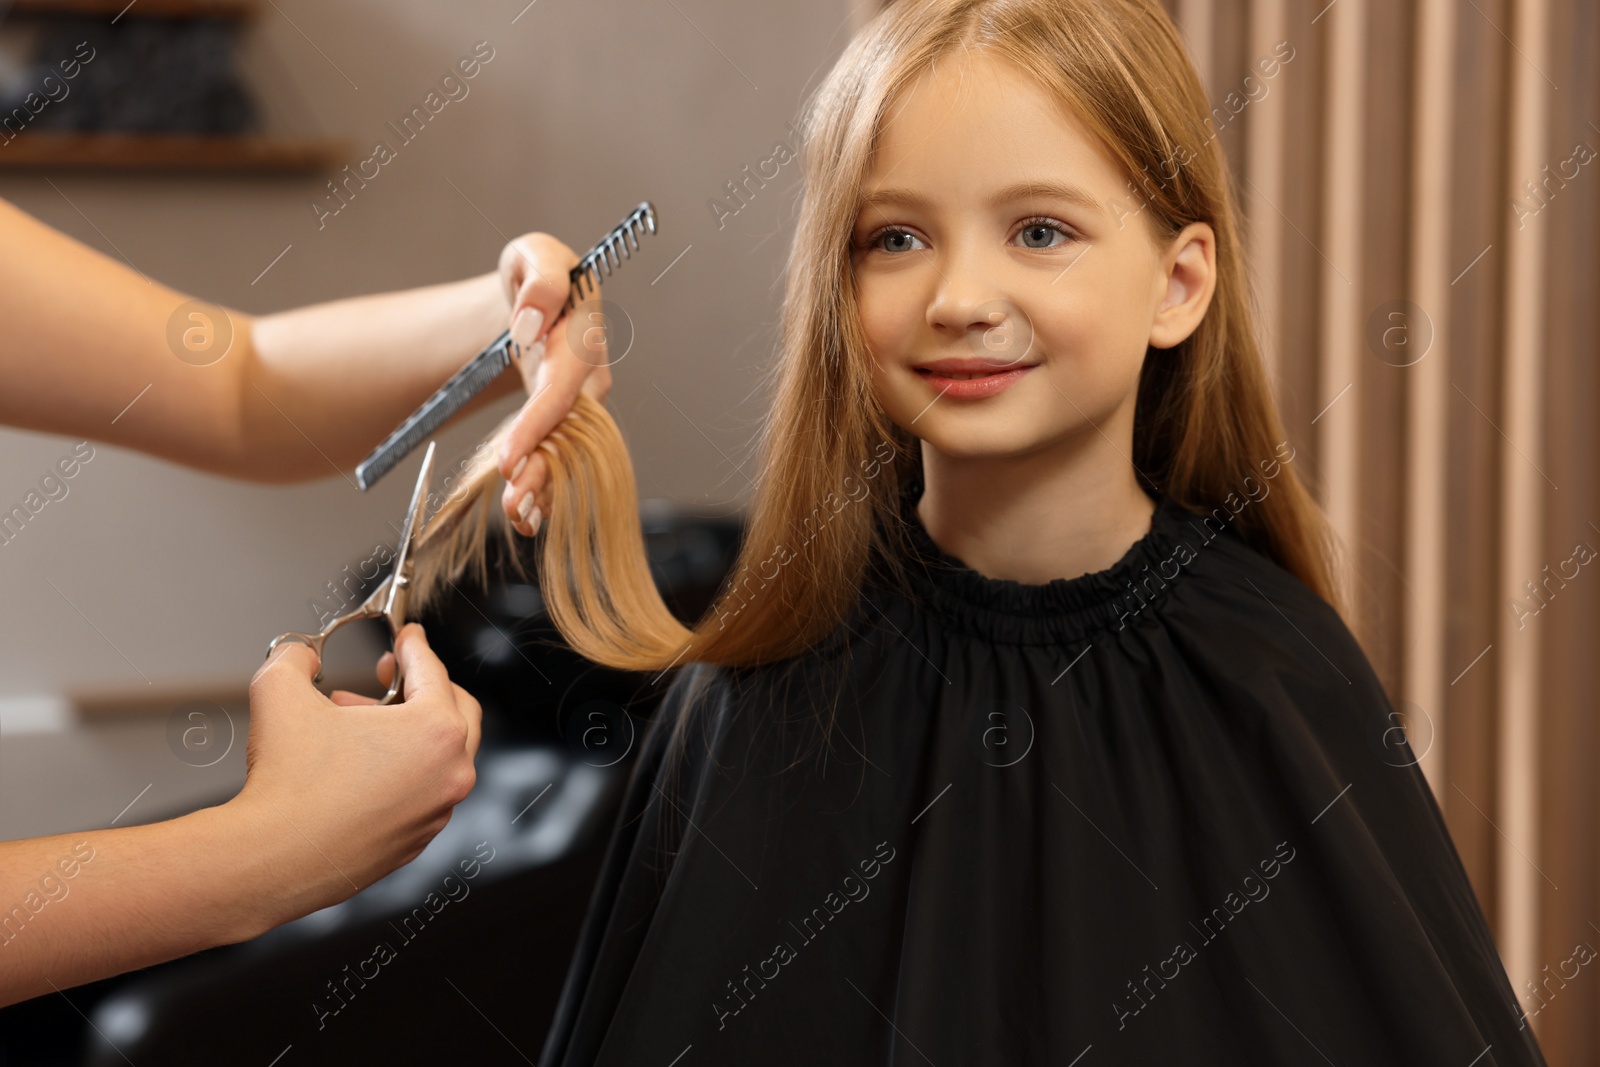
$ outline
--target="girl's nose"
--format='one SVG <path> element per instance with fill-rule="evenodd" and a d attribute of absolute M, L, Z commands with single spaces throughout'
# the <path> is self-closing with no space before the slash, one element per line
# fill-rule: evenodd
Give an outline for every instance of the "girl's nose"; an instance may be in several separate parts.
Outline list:
<path fill-rule="evenodd" d="M 969 271 L 961 272 L 959 268 L 943 267 L 944 272 L 927 310 L 927 322 L 936 330 L 960 337 L 973 329 L 982 329 L 998 324 L 994 306 L 1000 297 L 992 284 L 985 281 L 979 272 Z"/>
<path fill-rule="evenodd" d="M 981 287 L 979 283 L 972 286 L 964 295 L 948 284 L 942 286 L 929 306 L 928 324 L 948 340 L 963 340 L 973 357 L 992 360 L 1021 361 L 1032 351 L 1034 336 L 1033 322 L 1024 309 L 1008 298 L 994 295 L 994 287 Z"/>
<path fill-rule="evenodd" d="M 1023 308 L 1007 299 L 1001 298 L 986 302 L 976 310 L 974 328 L 969 329 L 965 339 L 974 357 L 1020 364 L 1033 352 L 1035 334 L 1032 321 Z"/>

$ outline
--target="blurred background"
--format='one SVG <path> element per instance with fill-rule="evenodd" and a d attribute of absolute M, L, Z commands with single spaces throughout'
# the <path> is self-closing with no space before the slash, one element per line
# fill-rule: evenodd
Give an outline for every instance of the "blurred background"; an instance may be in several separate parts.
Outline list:
<path fill-rule="evenodd" d="M 1587 564 L 1600 546 L 1596 337 L 1600 335 L 1600 90 L 1597 5 L 1573 0 L 1168 0 L 1213 100 L 1213 128 L 1236 173 L 1264 346 L 1296 456 L 1346 545 L 1351 623 L 1396 703 L 1551 1064 L 1600 1064 L 1600 976 L 1550 981 L 1582 945 L 1600 948 L 1600 738 L 1595 729 L 1600 582 Z M 710 596 L 735 550 L 795 206 L 799 170 L 792 163 L 736 201 L 727 186 L 797 141 L 788 123 L 877 0 L 745 5 L 723 0 L 455 0 L 135 0 L 0 0 L 0 197 L 138 271 L 206 300 L 253 313 L 485 273 L 509 237 L 544 229 L 581 252 L 641 199 L 655 202 L 661 230 L 605 289 L 612 325 L 632 332 L 609 402 L 633 449 L 657 579 L 687 618 Z M 244 685 L 277 632 L 310 627 L 404 509 L 409 473 L 360 494 L 340 472 L 298 488 L 244 486 L 99 445 L 70 485 L 0 555 L 0 839 L 162 819 L 228 797 L 243 779 Z M 650 710 L 649 687 L 562 659 L 533 587 L 506 581 L 440 609 L 454 674 L 482 694 L 492 719 L 483 778 L 463 824 L 503 849 L 456 933 L 437 936 L 439 957 L 312 1035 L 306 1006 L 369 928 L 473 848 L 465 837 L 441 838 L 410 874 L 257 943 L 0 1013 L 0 1063 L 176 1062 L 186 1042 L 211 1062 L 332 1061 L 346 1040 L 374 1055 L 379 1028 L 420 1057 L 430 1032 L 495 1043 L 490 1018 L 522 1058 L 536 1056 L 634 728 Z M 18 502 L 76 441 L 0 430 L 0 507 Z M 440 436 L 447 471 L 515 401 L 503 401 Z M 394 149 L 375 177 L 339 187 L 378 144 Z M 605 723 L 600 751 L 572 741 L 574 723 Z M 485 1044 L 477 1062 L 523 1062 L 500 1044 Z M 461 59 L 477 60 L 475 76 L 442 85 Z M 547 998 L 496 1001 L 498 983 Z M 179 738 L 196 722 L 205 725 L 203 752 Z"/>

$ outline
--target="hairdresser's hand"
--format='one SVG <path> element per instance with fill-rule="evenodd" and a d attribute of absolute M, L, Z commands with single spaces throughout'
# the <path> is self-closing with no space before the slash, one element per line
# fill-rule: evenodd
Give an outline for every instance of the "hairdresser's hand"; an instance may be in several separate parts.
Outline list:
<path fill-rule="evenodd" d="M 252 680 L 247 782 L 230 803 L 264 839 L 282 841 L 291 866 L 261 891 L 278 896 L 274 909 L 279 922 L 339 902 L 415 858 L 449 821 L 453 807 L 467 796 L 475 782 L 474 758 L 480 739 L 481 709 L 477 701 L 451 681 L 418 624 L 402 628 L 395 649 L 403 669 L 403 702 L 384 707 L 348 706 L 372 701 L 341 692 L 336 702 L 320 694 L 312 684 L 318 658 L 307 646 L 291 643 L 280 646 Z"/>
<path fill-rule="evenodd" d="M 612 383 L 605 328 L 598 291 L 557 320 L 568 293 L 568 273 L 580 259 L 567 245 L 545 233 L 532 233 L 510 242 L 503 251 L 498 266 L 511 307 L 511 334 L 522 350 L 518 363 L 529 398 L 517 416 L 498 457 L 500 473 L 507 483 L 501 503 L 517 532 L 532 537 L 549 508 L 548 465 L 538 446 L 570 411 L 580 391 L 603 403 Z"/>

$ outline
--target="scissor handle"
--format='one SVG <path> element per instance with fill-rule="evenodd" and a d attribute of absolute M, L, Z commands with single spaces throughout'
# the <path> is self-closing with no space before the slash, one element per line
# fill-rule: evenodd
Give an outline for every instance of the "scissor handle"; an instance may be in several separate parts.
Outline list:
<path fill-rule="evenodd" d="M 333 619 L 320 632 L 313 634 L 292 631 L 279 635 L 270 642 L 267 655 L 269 659 L 274 650 L 283 642 L 290 641 L 301 643 L 311 648 L 318 658 L 318 670 L 312 679 L 313 684 L 320 682 L 323 676 L 322 665 L 324 646 L 328 638 L 344 626 L 354 621 L 375 618 L 383 618 L 390 628 L 390 650 L 392 654 L 399 633 L 394 619 L 384 611 L 370 610 L 353 612 Z M 397 653 L 394 657 L 394 671 L 391 684 L 384 696 L 377 701 L 378 706 L 394 704 L 403 687 L 403 675 Z"/>

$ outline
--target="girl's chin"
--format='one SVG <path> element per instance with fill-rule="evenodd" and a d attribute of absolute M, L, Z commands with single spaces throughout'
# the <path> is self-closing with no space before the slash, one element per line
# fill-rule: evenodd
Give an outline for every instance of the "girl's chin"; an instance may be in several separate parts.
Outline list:
<path fill-rule="evenodd" d="M 1041 428 L 1036 432 L 1017 424 L 1016 420 L 986 417 L 970 420 L 962 418 L 962 425 L 952 425 L 948 418 L 930 421 L 931 411 L 906 428 L 927 447 L 949 459 L 970 462 L 1010 460 L 1026 455 L 1048 445 L 1052 437 Z"/>

